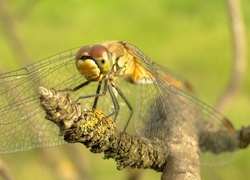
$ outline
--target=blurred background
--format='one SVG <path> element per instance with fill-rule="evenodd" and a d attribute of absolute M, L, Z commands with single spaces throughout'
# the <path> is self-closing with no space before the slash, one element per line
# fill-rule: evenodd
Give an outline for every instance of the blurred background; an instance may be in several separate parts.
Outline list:
<path fill-rule="evenodd" d="M 107 40 L 123 40 L 137 46 L 154 61 L 164 66 L 189 80 L 194 87 L 197 97 L 208 104 L 214 106 L 219 96 L 226 87 L 229 80 L 233 62 L 232 42 L 229 24 L 229 17 L 225 1 L 172 0 L 138 1 L 131 0 L 123 1 L 99 0 L 74 0 L 58 1 L 40 0 L 14 1 L 0 0 L 0 73 L 6 72 L 20 68 L 51 55 L 77 46 L 101 43 Z M 91 179 L 95 180 L 104 179 L 127 179 L 132 174 L 130 168 L 118 172 L 114 160 L 102 160 L 103 154 L 91 154 L 84 146 L 76 144 L 27 151 L 4 155 L 0 155 L 1 159 L 15 179 Z M 232 161 L 222 166 L 201 166 L 201 179 L 224 179 L 228 180 L 243 179 L 250 176 L 250 153 L 249 148 L 235 153 Z M 232 105 L 225 114 L 237 128 L 249 124 L 250 110 L 250 72 L 248 67 L 244 80 L 243 85 Z M 246 34 L 250 35 L 250 1 L 242 0 L 241 4 L 246 27 Z M 150 170 L 133 170 L 134 174 L 139 176 L 143 179 L 159 179 L 161 174 Z"/>

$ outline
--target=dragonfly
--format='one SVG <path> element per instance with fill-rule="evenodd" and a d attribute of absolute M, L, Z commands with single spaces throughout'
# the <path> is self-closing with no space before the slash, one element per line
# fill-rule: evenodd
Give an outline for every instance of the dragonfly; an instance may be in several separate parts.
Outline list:
<path fill-rule="evenodd" d="M 67 143 L 59 135 L 58 128 L 52 123 L 45 119 L 45 115 L 40 107 L 38 90 L 40 86 L 57 90 L 68 91 L 75 100 L 84 104 L 84 108 L 91 109 L 100 109 L 115 120 L 124 121 L 124 132 L 133 118 L 136 133 L 142 138 L 156 139 L 165 144 L 170 141 L 178 133 L 171 127 L 175 126 L 184 128 L 183 124 L 186 125 L 193 123 L 200 129 L 205 127 L 213 132 L 221 131 L 228 132 L 235 132 L 234 127 L 225 117 L 215 110 L 201 101 L 190 95 L 192 88 L 188 82 L 174 73 L 151 60 L 147 55 L 134 45 L 123 41 L 108 41 L 101 44 L 73 48 L 43 59 L 24 68 L 6 73 L 0 75 L 0 153 L 10 153 L 32 149 L 59 145 Z M 159 150 L 164 152 L 168 150 L 164 149 Z"/>

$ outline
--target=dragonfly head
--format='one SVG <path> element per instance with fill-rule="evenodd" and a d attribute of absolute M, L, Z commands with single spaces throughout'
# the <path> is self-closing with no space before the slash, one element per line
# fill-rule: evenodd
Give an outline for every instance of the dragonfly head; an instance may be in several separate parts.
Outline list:
<path fill-rule="evenodd" d="M 84 75 L 87 80 L 92 81 L 96 81 L 100 80 L 103 76 L 111 71 L 112 63 L 111 56 L 107 48 L 101 45 L 95 45 L 93 46 L 84 46 L 78 50 L 75 57 L 76 61 L 76 66 L 79 72 L 83 75 Z"/>

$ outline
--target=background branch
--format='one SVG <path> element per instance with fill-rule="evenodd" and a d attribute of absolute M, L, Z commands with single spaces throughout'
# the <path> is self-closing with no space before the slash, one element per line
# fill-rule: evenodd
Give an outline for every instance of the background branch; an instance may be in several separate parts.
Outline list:
<path fill-rule="evenodd" d="M 8 10 L 6 5 L 7 5 L 5 0 L 0 0 L 0 21 L 2 24 L 2 28 L 8 41 L 10 45 L 10 48 L 17 57 L 21 62 L 23 64 L 28 64 L 32 62 L 28 54 L 22 41 L 17 32 L 18 27 L 17 26 L 15 19 Z"/>
<path fill-rule="evenodd" d="M 5 180 L 13 180 L 14 179 L 13 176 L 9 170 L 9 169 L 6 165 L 1 159 L 0 162 L 0 172 L 2 176 Z"/>
<path fill-rule="evenodd" d="M 16 60 L 18 62 L 23 65 L 27 65 L 33 62 L 29 55 L 27 48 L 22 38 L 21 38 L 19 30 L 20 20 L 24 20 L 28 15 L 40 1 L 40 0 L 33 1 L 29 2 L 24 2 L 19 10 L 16 14 L 12 13 L 9 9 L 11 4 L 5 0 L 0 0 L 0 23 L 2 29 L 4 33 L 4 37 L 7 41 L 9 45 L 12 52 L 13 56 Z M 75 147 L 71 147 L 70 152 L 66 152 L 67 148 L 62 149 L 60 153 L 57 152 L 57 156 L 55 156 L 53 148 L 48 149 L 42 148 L 44 149 L 38 149 L 37 152 L 40 152 L 40 155 L 43 156 L 44 163 L 46 163 L 48 167 L 53 170 L 55 176 L 60 179 L 64 178 L 69 175 L 62 173 L 58 167 L 61 166 L 62 158 L 59 154 L 63 154 L 65 159 L 68 158 L 68 164 L 69 164 L 76 169 L 74 173 L 72 173 L 74 177 L 83 178 L 89 179 L 90 177 L 89 172 L 87 172 L 86 167 L 83 162 L 79 162 L 79 157 L 78 159 L 74 158 L 75 155 L 80 153 Z M 3 73 L 4 71 L 2 66 L 0 66 L 0 73 Z M 4 176 L 5 174 L 3 171 L 2 173 Z M 0 173 L 3 169 L 0 169 Z M 8 87 L 5 88 L 8 89 Z"/>
<path fill-rule="evenodd" d="M 233 64 L 231 76 L 229 83 L 227 87 L 218 99 L 217 106 L 216 106 L 219 111 L 223 113 L 225 113 L 228 109 L 232 103 L 240 88 L 242 84 L 247 64 L 246 57 L 246 44 L 245 27 L 239 0 L 227 0 L 228 12 L 230 19 L 230 25 L 231 33 L 233 44 Z"/>

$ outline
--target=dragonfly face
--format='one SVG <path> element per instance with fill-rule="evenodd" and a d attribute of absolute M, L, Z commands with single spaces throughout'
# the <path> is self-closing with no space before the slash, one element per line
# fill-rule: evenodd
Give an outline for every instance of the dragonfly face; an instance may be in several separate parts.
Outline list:
<path fill-rule="evenodd" d="M 85 46 L 81 48 L 80 49 L 76 54 L 75 58 L 76 60 L 76 66 L 79 72 L 83 75 L 84 75 L 87 80 L 92 81 L 98 81 L 102 79 L 102 77 L 106 75 L 111 70 L 112 62 L 110 52 L 104 46 L 100 45 L 95 45 L 91 47 L 89 46 Z"/>

